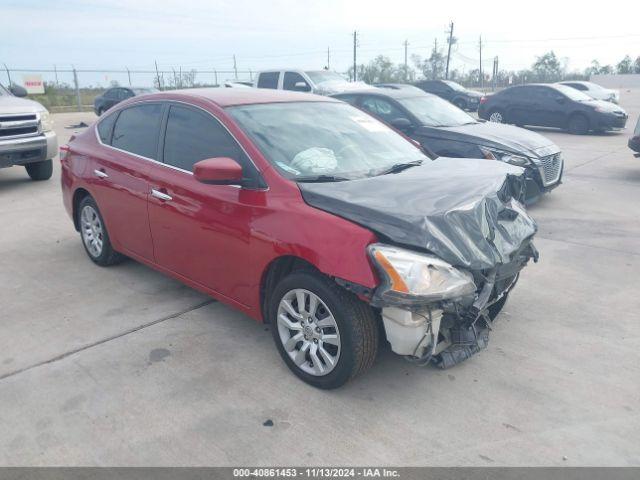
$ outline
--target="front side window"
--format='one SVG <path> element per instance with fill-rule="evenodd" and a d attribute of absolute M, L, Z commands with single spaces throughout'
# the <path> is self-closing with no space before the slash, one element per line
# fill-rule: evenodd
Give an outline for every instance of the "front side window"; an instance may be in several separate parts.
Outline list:
<path fill-rule="evenodd" d="M 389 123 L 393 120 L 406 117 L 406 115 L 398 108 L 386 100 L 372 96 L 364 98 L 361 104 L 363 109 L 364 109 L 388 123 Z"/>
<path fill-rule="evenodd" d="M 311 88 L 306 81 L 299 73 L 295 72 L 285 72 L 283 80 L 283 89 L 287 90 L 302 91 L 310 91 Z M 304 85 L 297 86 L 295 85 L 300 83 Z"/>
<path fill-rule="evenodd" d="M 235 120 L 282 175 L 295 181 L 337 180 L 361 178 L 376 175 L 398 163 L 417 162 L 427 159 L 420 149 L 383 123 L 352 106 L 341 102 L 291 102 L 230 107 L 226 109 Z"/>
<path fill-rule="evenodd" d="M 107 145 L 111 145 L 111 135 L 115 121 L 118 115 L 117 112 L 115 112 L 101 119 L 97 126 L 98 134 L 100 139 L 103 144 Z"/>
<path fill-rule="evenodd" d="M 447 86 L 456 91 L 461 92 L 465 92 L 466 90 L 464 87 L 456 82 L 451 81 L 447 80 L 443 80 L 443 83 Z"/>
<path fill-rule="evenodd" d="M 450 103 L 438 97 L 429 95 L 414 97 L 397 99 L 401 104 L 424 125 L 434 127 L 450 127 L 476 123 L 472 117 Z"/>
<path fill-rule="evenodd" d="M 163 161 L 167 164 L 191 172 L 195 163 L 205 159 L 220 157 L 227 157 L 235 160 L 242 164 L 244 155 L 240 147 L 223 126 L 209 115 L 193 109 L 174 105 L 170 109 L 167 123 L 164 146 Z"/>
<path fill-rule="evenodd" d="M 266 72 L 261 74 L 260 72 L 257 85 L 258 88 L 264 88 L 277 89 L 279 76 L 279 72 Z"/>
<path fill-rule="evenodd" d="M 127 108 L 121 111 L 116 122 L 113 133 L 112 146 L 125 151 L 148 158 L 156 160 L 160 126 L 162 115 L 162 104 L 145 104 Z"/>

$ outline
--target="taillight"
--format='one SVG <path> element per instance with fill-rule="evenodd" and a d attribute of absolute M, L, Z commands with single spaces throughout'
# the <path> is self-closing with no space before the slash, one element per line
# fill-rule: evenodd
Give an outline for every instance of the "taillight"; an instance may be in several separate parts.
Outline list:
<path fill-rule="evenodd" d="M 481 104 L 487 103 L 485 102 L 489 99 L 485 96 L 483 96 L 482 98 L 481 96 L 480 103 Z"/>
<path fill-rule="evenodd" d="M 69 155 L 70 149 L 68 145 L 61 145 L 59 149 L 59 157 L 61 162 L 65 161 Z"/>

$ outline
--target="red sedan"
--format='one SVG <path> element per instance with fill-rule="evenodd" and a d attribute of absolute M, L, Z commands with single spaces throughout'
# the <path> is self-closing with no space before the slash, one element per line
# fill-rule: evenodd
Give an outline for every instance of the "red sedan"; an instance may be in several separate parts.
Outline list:
<path fill-rule="evenodd" d="M 468 342 L 463 332 L 472 332 L 481 339 L 515 283 L 519 271 L 535 253 L 531 241 L 536 226 L 505 187 L 522 181 L 522 170 L 507 165 L 474 167 L 475 160 L 432 162 L 411 142 L 365 113 L 334 99 L 299 93 L 249 89 L 200 89 L 139 96 L 118 105 L 61 149 L 63 200 L 92 262 L 105 267 L 129 257 L 165 273 L 236 308 L 259 321 L 269 323 L 281 357 L 296 375 L 318 388 L 336 388 L 373 365 L 382 330 L 396 352 L 419 362 L 448 366 L 467 357 L 487 344 Z M 485 209 L 493 204 L 485 225 L 447 226 L 447 215 L 472 216 L 474 209 Z M 428 219 L 439 224 L 439 233 L 424 223 Z M 494 233 L 490 242 L 485 238 L 487 228 Z"/>

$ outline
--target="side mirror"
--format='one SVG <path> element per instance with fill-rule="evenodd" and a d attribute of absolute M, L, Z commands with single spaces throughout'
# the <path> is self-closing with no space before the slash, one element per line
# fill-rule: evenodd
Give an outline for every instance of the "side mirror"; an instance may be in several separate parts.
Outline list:
<path fill-rule="evenodd" d="M 225 157 L 219 157 L 202 160 L 194 164 L 193 169 L 194 176 L 197 181 L 208 184 L 217 185 L 242 185 L 243 179 L 243 174 L 242 167 L 233 159 Z"/>
<path fill-rule="evenodd" d="M 402 131 L 406 131 L 411 129 L 413 125 L 412 125 L 411 121 L 406 118 L 396 118 L 392 120 L 391 119 L 390 123 L 393 127 L 397 129 Z"/>
<path fill-rule="evenodd" d="M 311 88 L 307 83 L 302 81 L 299 81 L 294 84 L 294 90 L 296 91 L 307 92 L 311 90 Z"/>
<path fill-rule="evenodd" d="M 12 84 L 10 87 L 10 91 L 14 96 L 19 97 L 26 97 L 27 95 L 27 90 L 23 87 L 18 85 Z"/>

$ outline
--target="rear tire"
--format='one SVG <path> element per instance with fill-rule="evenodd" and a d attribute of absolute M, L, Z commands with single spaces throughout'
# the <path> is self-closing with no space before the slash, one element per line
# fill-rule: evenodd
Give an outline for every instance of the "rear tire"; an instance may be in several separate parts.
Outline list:
<path fill-rule="evenodd" d="M 53 163 L 51 159 L 40 162 L 26 164 L 25 168 L 30 178 L 35 181 L 42 181 L 50 179 L 52 175 L 53 171 Z"/>
<path fill-rule="evenodd" d="M 589 121 L 584 115 L 580 114 L 575 114 L 569 118 L 568 127 L 569 132 L 575 135 L 583 135 L 588 133 L 589 129 Z"/>
<path fill-rule="evenodd" d="M 126 257 L 114 250 L 111 244 L 109 236 L 103 219 L 96 202 L 91 196 L 85 196 L 80 203 L 77 212 L 78 217 L 77 222 L 79 226 L 82 242 L 86 252 L 90 259 L 99 266 L 110 266 L 122 262 Z"/>
<path fill-rule="evenodd" d="M 506 123 L 506 117 L 503 111 L 499 109 L 495 109 L 491 111 L 490 111 L 488 117 L 489 121 L 496 123 Z"/>
<path fill-rule="evenodd" d="M 375 361 L 379 340 L 378 326 L 371 307 L 327 277 L 315 271 L 306 270 L 292 273 L 279 282 L 269 297 L 269 317 L 273 337 L 280 355 L 293 373 L 308 384 L 321 389 L 333 389 L 341 386 L 351 379 L 369 369 Z M 299 302 L 304 304 L 301 309 Z"/>

